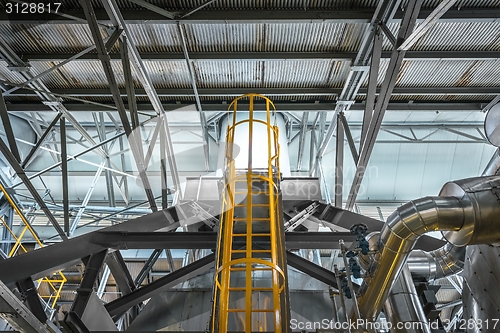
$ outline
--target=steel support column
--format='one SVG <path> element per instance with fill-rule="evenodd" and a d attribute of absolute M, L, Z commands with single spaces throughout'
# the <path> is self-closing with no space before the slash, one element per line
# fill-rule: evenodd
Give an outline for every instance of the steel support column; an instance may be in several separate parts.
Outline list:
<path fill-rule="evenodd" d="M 334 205 L 339 208 L 342 208 L 343 181 L 343 175 L 344 153 L 344 134 L 343 123 L 339 121 L 337 128 L 336 148 L 335 167 L 335 173 L 334 196 Z"/>
<path fill-rule="evenodd" d="M 357 165 L 357 169 L 350 190 L 346 204 L 346 209 L 351 210 L 354 206 L 358 192 L 376 140 L 384 115 L 397 79 L 398 74 L 404 58 L 405 50 L 398 50 L 398 48 L 411 33 L 414 27 L 422 4 L 422 0 L 411 0 L 408 4 L 401 26 L 398 33 L 398 41 L 394 48 L 392 56 L 388 66 L 384 81 L 376 104 L 374 109 L 373 116 L 367 131 L 367 135 L 360 152 L 359 161 Z"/>
<path fill-rule="evenodd" d="M 303 114 L 300 127 L 299 145 L 298 152 L 297 171 L 301 171 L 302 166 L 303 152 L 304 152 L 305 140 L 307 132 L 307 127 L 308 123 L 309 113 L 310 112 L 306 111 Z"/>
<path fill-rule="evenodd" d="M 66 126 L 65 117 L 63 116 L 60 120 L 60 135 L 61 143 L 62 181 L 63 204 L 64 218 L 64 231 L 68 237 L 70 235 L 70 229 L 69 206 L 69 191 L 67 159 L 67 153 L 66 130 Z"/>

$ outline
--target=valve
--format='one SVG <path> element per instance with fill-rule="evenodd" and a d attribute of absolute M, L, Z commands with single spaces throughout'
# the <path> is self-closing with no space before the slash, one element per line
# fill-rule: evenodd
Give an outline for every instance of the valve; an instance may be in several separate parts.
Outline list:
<path fill-rule="evenodd" d="M 350 231 L 352 234 L 364 236 L 368 230 L 368 226 L 367 228 L 366 224 L 355 224 L 351 226 Z"/>
<path fill-rule="evenodd" d="M 356 240 L 358 244 L 358 247 L 363 255 L 367 255 L 369 252 L 369 244 L 367 240 L 365 239 L 365 235 L 368 230 L 368 227 L 364 224 L 356 224 L 352 226 L 351 225 L 350 231 L 351 233 L 356 235 Z"/>
<path fill-rule="evenodd" d="M 369 242 L 363 237 L 362 236 L 359 240 L 357 236 L 358 247 L 359 247 L 361 252 L 363 255 L 367 255 L 369 252 Z"/>
<path fill-rule="evenodd" d="M 348 265 L 349 263 L 349 268 L 351 272 L 353 277 L 357 279 L 361 278 L 361 269 L 360 265 L 359 265 L 356 257 L 358 254 L 352 251 L 348 251 L 346 254 L 346 257 L 349 258 Z"/>
<path fill-rule="evenodd" d="M 341 288 L 343 291 L 346 297 L 346 298 L 351 299 L 352 297 L 351 291 L 348 285 L 347 277 L 343 276 L 341 282 Z"/>

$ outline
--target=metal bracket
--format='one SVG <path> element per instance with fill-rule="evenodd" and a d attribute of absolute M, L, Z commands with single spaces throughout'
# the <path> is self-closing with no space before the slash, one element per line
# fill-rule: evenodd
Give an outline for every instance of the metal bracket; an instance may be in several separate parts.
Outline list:
<path fill-rule="evenodd" d="M 218 226 L 219 220 L 209 213 L 202 207 L 197 203 L 193 201 L 189 203 L 190 207 L 191 207 L 194 214 L 198 217 L 209 227 L 213 230 Z"/>
<path fill-rule="evenodd" d="M 8 69 L 14 72 L 29 72 L 31 68 L 32 67 L 28 64 L 25 66 L 7 66 Z"/>
<path fill-rule="evenodd" d="M 319 202 L 313 202 L 313 203 L 300 212 L 284 224 L 285 230 L 287 232 L 293 231 L 296 228 L 311 216 L 315 213 L 319 206 Z"/>

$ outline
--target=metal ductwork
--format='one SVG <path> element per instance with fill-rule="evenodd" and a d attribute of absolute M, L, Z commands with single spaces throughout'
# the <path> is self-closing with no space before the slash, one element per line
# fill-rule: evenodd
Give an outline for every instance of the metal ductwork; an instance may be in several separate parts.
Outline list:
<path fill-rule="evenodd" d="M 421 250 L 413 250 L 410 255 L 407 261 L 407 264 L 411 273 L 414 277 L 421 278 L 428 280 L 433 280 L 460 273 L 463 269 L 465 256 L 466 247 L 459 247 L 447 242 L 443 247 L 430 252 L 426 252 Z"/>
<path fill-rule="evenodd" d="M 500 267 L 499 263 L 500 253 L 500 247 L 488 244 L 480 245 L 467 247 L 466 256 L 466 264 L 463 273 L 464 284 L 462 293 L 463 307 L 463 319 L 468 319 L 473 318 L 478 325 L 467 325 L 467 333 L 474 333 L 497 332 L 500 330 L 498 320 L 500 313 L 499 281 L 500 277 Z"/>
<path fill-rule="evenodd" d="M 442 231 L 445 238 L 451 243 L 457 246 L 463 246 L 473 244 L 486 244 L 495 243 L 500 240 L 500 230 L 496 228 L 500 207 L 498 200 L 500 193 L 500 176 L 471 178 L 447 183 L 443 187 L 438 197 L 425 197 L 408 203 L 400 207 L 389 217 L 380 234 L 380 238 L 376 245 L 376 253 L 361 290 L 364 294 L 360 302 L 360 312 L 363 318 L 373 321 L 380 312 L 392 286 L 420 236 L 431 231 Z"/>
<path fill-rule="evenodd" d="M 390 294 L 385 305 L 385 311 L 386 315 L 390 320 L 392 324 L 391 332 L 396 333 L 431 333 L 430 327 L 417 294 L 410 270 L 407 264 L 392 287 Z"/>

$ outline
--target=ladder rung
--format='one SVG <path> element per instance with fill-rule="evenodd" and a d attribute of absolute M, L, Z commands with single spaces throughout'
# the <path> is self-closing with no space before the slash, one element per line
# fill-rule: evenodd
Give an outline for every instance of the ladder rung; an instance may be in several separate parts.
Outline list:
<path fill-rule="evenodd" d="M 267 207 L 270 205 L 268 204 L 252 204 L 251 207 Z M 247 207 L 247 205 L 245 204 L 238 204 L 234 205 L 234 207 Z"/>
<path fill-rule="evenodd" d="M 255 288 L 251 288 L 252 291 L 272 291 L 273 289 L 274 288 L 266 287 L 257 287 Z M 244 287 L 231 287 L 226 290 L 233 291 L 246 291 L 246 288 Z"/>
<path fill-rule="evenodd" d="M 269 237 L 272 235 L 268 233 L 254 233 L 250 235 L 253 237 L 258 237 L 265 236 Z M 233 234 L 233 237 L 245 237 L 248 235 L 245 233 L 236 233 L 238 234 Z"/>
<path fill-rule="evenodd" d="M 274 312 L 274 309 L 251 309 L 251 312 L 255 313 L 257 312 L 270 313 Z M 246 312 L 246 309 L 229 309 L 226 311 L 231 312 Z"/>
<path fill-rule="evenodd" d="M 272 271 L 273 269 L 274 268 L 266 267 L 252 267 L 251 270 L 254 271 Z M 246 267 L 230 267 L 230 271 L 246 271 Z"/>
<path fill-rule="evenodd" d="M 268 221 L 271 219 L 269 218 L 251 218 L 252 221 Z M 234 221 L 245 221 L 248 219 L 245 217 L 243 218 L 233 218 Z"/>
<path fill-rule="evenodd" d="M 251 250 L 251 252 L 258 253 L 269 253 L 272 251 L 268 250 Z M 245 253 L 248 251 L 244 250 L 232 250 L 231 253 Z"/>
<path fill-rule="evenodd" d="M 265 194 L 269 194 L 271 193 L 267 191 L 257 192 L 252 191 L 252 192 L 245 191 L 243 192 L 239 191 L 236 191 L 232 193 L 235 194 L 247 194 L 251 193 L 253 195 Z"/>

